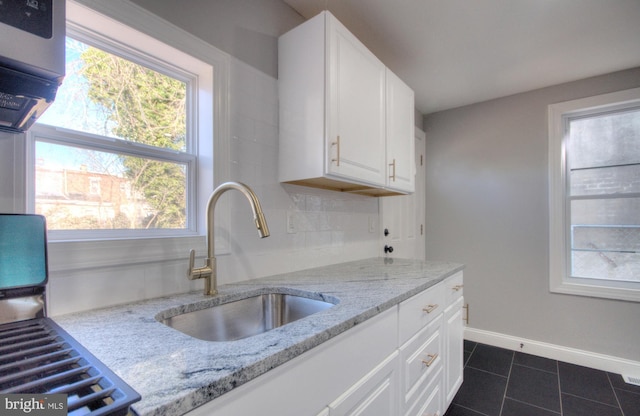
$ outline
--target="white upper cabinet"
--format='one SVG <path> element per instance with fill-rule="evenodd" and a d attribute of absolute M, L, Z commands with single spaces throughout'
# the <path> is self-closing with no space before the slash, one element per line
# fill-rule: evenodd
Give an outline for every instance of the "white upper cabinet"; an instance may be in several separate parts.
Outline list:
<path fill-rule="evenodd" d="M 328 173 L 357 181 L 380 186 L 385 185 L 385 145 L 386 141 L 385 122 L 385 66 L 336 19 L 327 15 L 326 21 L 328 42 L 327 115 L 326 126 L 327 130 L 326 141 L 328 157 L 326 161 Z"/>
<path fill-rule="evenodd" d="M 388 169 L 387 182 L 387 187 L 408 193 L 415 192 L 415 177 L 416 169 L 415 165 L 414 120 L 414 92 L 399 78 L 388 69 L 386 75 L 386 134 L 387 140 L 386 157 Z"/>
<path fill-rule="evenodd" d="M 414 98 L 411 90 L 397 77 L 329 12 L 323 12 L 279 38 L 279 86 L 280 108 L 279 177 L 280 182 L 374 195 L 393 195 L 413 192 L 415 169 L 413 165 Z"/>

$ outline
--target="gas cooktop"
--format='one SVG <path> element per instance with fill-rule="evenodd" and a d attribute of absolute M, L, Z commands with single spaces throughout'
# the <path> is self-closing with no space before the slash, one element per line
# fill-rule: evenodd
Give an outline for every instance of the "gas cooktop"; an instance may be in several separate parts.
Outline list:
<path fill-rule="evenodd" d="M 128 414 L 130 405 L 140 400 L 141 396 L 109 369 L 50 318 L 46 317 L 46 284 L 48 280 L 46 229 L 44 217 L 38 215 L 18 214 L 0 214 L 0 394 L 47 395 L 59 394 L 67 396 L 67 411 L 69 416 L 123 416 Z"/>
<path fill-rule="evenodd" d="M 123 416 L 128 414 L 130 404 L 140 400 L 140 396 L 122 380 L 48 317 L 0 325 L 0 393 L 5 394 L 15 393 L 30 394 L 66 394 L 68 415 L 73 416 L 89 415 L 94 416 Z"/>

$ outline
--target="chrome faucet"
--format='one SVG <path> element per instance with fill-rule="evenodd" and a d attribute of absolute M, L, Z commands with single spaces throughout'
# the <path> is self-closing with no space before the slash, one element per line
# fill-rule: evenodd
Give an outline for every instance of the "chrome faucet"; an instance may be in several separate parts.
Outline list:
<path fill-rule="evenodd" d="M 214 213 L 216 202 L 223 193 L 231 189 L 235 189 L 243 193 L 249 201 L 253 212 L 255 224 L 258 230 L 258 233 L 261 238 L 269 237 L 270 233 L 263 212 L 258 199 L 254 192 L 245 184 L 237 182 L 227 182 L 220 185 L 214 190 L 209 199 L 207 206 L 207 247 L 208 255 L 204 267 L 194 268 L 195 250 L 190 250 L 189 267 L 187 275 L 188 279 L 193 280 L 204 278 L 205 282 L 204 295 L 215 295 L 218 293 L 217 288 L 217 282 L 216 263 L 214 243 Z"/>

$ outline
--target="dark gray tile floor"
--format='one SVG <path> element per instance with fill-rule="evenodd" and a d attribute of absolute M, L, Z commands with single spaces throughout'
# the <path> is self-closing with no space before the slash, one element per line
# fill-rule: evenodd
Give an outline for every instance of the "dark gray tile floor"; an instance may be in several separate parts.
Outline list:
<path fill-rule="evenodd" d="M 640 387 L 625 383 L 620 375 L 481 344 L 465 341 L 465 356 L 464 383 L 444 416 L 640 416 Z"/>

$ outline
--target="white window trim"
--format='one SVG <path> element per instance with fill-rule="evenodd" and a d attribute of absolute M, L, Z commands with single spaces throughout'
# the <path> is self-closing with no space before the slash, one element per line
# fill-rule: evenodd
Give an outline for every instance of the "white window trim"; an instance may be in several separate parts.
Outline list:
<path fill-rule="evenodd" d="M 565 159 L 566 150 L 565 146 L 569 118 L 596 112 L 606 109 L 610 110 L 640 104 L 640 88 L 627 90 L 549 105 L 548 110 L 549 130 L 548 134 L 549 168 L 549 208 L 550 212 L 549 225 L 549 246 L 550 292 L 640 302 L 640 283 L 632 282 L 613 282 L 602 280 L 573 278 L 569 277 L 569 251 L 570 247 L 566 224 L 569 212 L 566 196 L 568 183 Z"/>
<path fill-rule="evenodd" d="M 165 58 L 169 62 L 184 58 L 191 59 L 207 66 L 210 77 L 199 78 L 198 82 L 207 88 L 199 88 L 199 110 L 197 120 L 198 150 L 197 200 L 196 215 L 197 228 L 194 234 L 180 237 L 145 238 L 141 245 L 141 238 L 119 239 L 110 239 L 95 241 L 62 241 L 49 243 L 49 271 L 56 273 L 105 267 L 113 267 L 162 261 L 187 260 L 189 249 L 195 248 L 199 255 L 207 251 L 204 236 L 206 231 L 205 208 L 215 183 L 222 183 L 229 178 L 229 76 L 230 56 L 225 53 L 126 0 L 67 0 L 67 18 L 80 27 L 86 26 L 80 22 L 91 22 L 91 29 L 98 32 L 106 25 L 117 25 L 121 40 L 135 49 L 144 50 L 144 45 L 134 45 L 130 32 L 133 28 L 166 45 L 173 47 L 181 56 L 175 55 Z M 227 241 L 222 235 L 219 242 L 216 237 L 216 253 L 228 253 L 230 249 Z M 229 206 L 222 201 L 215 214 L 227 219 L 230 215 Z M 23 175 L 16 175 L 16 187 L 25 182 Z"/>
<path fill-rule="evenodd" d="M 98 230 L 48 230 L 48 238 L 50 242 L 60 242 L 80 240 L 123 239 L 135 239 L 155 237 L 172 237 L 197 235 L 196 202 L 197 157 L 195 153 L 171 152 L 142 144 L 116 139 L 105 140 L 103 136 L 98 136 L 88 133 L 75 131 L 48 125 L 40 125 L 36 123 L 28 132 L 27 151 L 28 166 L 32 167 L 27 171 L 27 193 L 30 197 L 27 206 L 28 212 L 35 212 L 35 182 L 35 141 L 47 142 L 67 146 L 86 147 L 97 151 L 114 152 L 137 157 L 148 158 L 180 164 L 186 167 L 187 177 L 196 179 L 187 181 L 188 193 L 188 223 L 185 229 L 178 230 L 155 229 L 141 230 L 137 229 L 121 230 L 102 229 Z"/>

